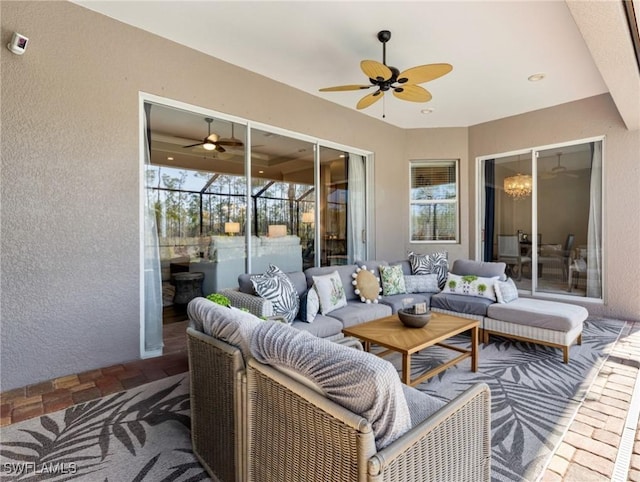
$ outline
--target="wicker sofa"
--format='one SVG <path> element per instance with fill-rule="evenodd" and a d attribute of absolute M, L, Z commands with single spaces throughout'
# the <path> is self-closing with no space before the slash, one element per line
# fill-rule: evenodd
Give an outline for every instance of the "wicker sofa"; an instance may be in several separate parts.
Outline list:
<path fill-rule="evenodd" d="M 374 355 L 351 348 L 361 346 L 352 340 L 329 341 L 272 321 L 261 321 L 249 314 L 217 305 L 199 297 L 189 304 L 190 325 L 187 331 L 190 371 L 193 451 L 215 481 L 365 481 L 490 480 L 490 393 L 486 384 L 477 384 L 447 404 L 401 384 L 392 365 Z M 354 379 L 369 392 L 370 400 L 377 401 L 380 409 L 356 413 L 342 395 L 351 391 Z M 341 373 L 342 386 L 332 378 L 326 366 L 347 366 Z M 385 388 L 392 392 L 394 405 L 386 406 Z M 269 340 L 270 351 L 259 348 Z M 359 404 L 362 397 L 354 396 L 351 403 Z M 383 421 L 395 431 L 383 430 Z M 281 360 L 294 358 L 289 367 Z"/>

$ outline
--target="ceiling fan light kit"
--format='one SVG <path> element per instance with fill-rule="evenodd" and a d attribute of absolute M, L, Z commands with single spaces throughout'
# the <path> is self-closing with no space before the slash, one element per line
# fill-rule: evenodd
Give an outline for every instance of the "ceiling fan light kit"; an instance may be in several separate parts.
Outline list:
<path fill-rule="evenodd" d="M 232 138 L 222 139 L 215 133 L 211 133 L 211 125 L 214 120 L 208 117 L 204 119 L 208 126 L 208 135 L 200 142 L 182 147 L 185 148 L 191 148 L 201 146 L 208 151 L 217 151 L 221 153 L 227 152 L 226 151 L 223 146 L 229 146 L 236 147 L 244 145 L 240 140 L 234 138 L 234 131 L 233 133 L 234 126 L 232 122 Z"/>
<path fill-rule="evenodd" d="M 355 106 L 360 110 L 368 107 L 383 97 L 385 92 L 391 90 L 396 98 L 407 101 L 416 102 L 429 102 L 432 98 L 431 93 L 417 84 L 425 83 L 445 75 L 452 71 L 453 67 L 449 64 L 445 63 L 428 64 L 414 67 L 401 72 L 396 68 L 386 64 L 386 43 L 392 38 L 389 30 L 381 30 L 377 36 L 383 47 L 383 59 L 382 63 L 372 60 L 362 60 L 360 66 L 362 71 L 369 79 L 371 85 L 356 85 L 352 84 L 319 89 L 323 92 L 332 92 L 358 90 L 364 90 L 373 87 L 377 87 L 376 91 L 363 97 Z"/>

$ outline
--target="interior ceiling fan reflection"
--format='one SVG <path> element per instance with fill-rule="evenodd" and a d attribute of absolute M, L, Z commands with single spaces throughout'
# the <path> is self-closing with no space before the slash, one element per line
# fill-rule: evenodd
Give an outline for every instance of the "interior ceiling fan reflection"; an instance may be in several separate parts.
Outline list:
<path fill-rule="evenodd" d="M 218 135 L 211 132 L 211 126 L 213 119 L 208 117 L 204 119 L 208 126 L 208 135 L 200 142 L 182 147 L 185 148 L 191 148 L 201 146 L 206 150 L 211 151 L 216 150 L 222 153 L 226 151 L 223 146 L 235 147 L 239 147 L 243 145 L 241 141 L 233 138 L 233 123 L 232 126 L 232 138 L 226 139 L 220 139 Z"/>
<path fill-rule="evenodd" d="M 562 152 L 557 152 L 557 165 L 549 171 L 540 175 L 542 179 L 552 179 L 561 176 L 576 178 L 580 177 L 579 175 L 568 171 L 566 167 L 561 164 L 561 160 Z"/>

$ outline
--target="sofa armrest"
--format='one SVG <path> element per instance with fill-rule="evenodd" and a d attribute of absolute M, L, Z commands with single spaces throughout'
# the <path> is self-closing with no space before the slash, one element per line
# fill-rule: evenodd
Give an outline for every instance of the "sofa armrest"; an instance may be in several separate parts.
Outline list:
<path fill-rule="evenodd" d="M 479 383 L 465 391 L 438 411 L 370 458 L 368 464 L 368 476 L 377 481 L 426 480 L 461 480 L 490 481 L 490 441 L 490 416 L 491 408 L 489 387 L 483 383 Z"/>
<path fill-rule="evenodd" d="M 228 298 L 229 298 L 231 305 L 237 308 L 246 309 L 251 313 L 259 317 L 269 317 L 274 315 L 272 302 L 258 296 L 241 292 L 237 289 L 223 289 L 220 293 Z"/>

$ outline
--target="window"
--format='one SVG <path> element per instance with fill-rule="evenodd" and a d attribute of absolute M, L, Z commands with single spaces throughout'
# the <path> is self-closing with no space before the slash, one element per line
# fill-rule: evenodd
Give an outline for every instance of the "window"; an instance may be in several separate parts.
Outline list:
<path fill-rule="evenodd" d="M 410 242 L 458 242 L 459 211 L 458 188 L 458 160 L 440 160 L 438 161 L 411 161 L 410 174 L 411 178 L 410 199 Z"/>

